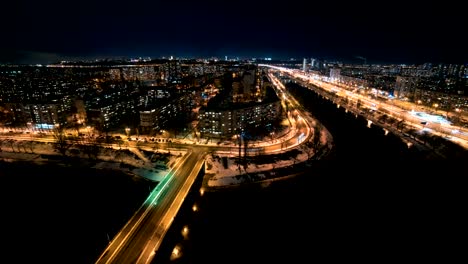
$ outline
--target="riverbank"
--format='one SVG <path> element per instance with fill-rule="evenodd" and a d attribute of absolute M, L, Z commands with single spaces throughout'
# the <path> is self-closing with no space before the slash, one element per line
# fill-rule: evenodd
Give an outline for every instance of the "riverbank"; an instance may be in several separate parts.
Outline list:
<path fill-rule="evenodd" d="M 309 166 L 308 162 L 321 159 L 324 156 L 333 148 L 333 138 L 326 128 L 319 125 L 318 121 L 312 121 L 312 129 L 313 135 L 308 138 L 308 142 L 304 142 L 300 145 L 292 149 L 273 154 L 267 154 L 241 158 L 235 155 L 212 154 L 207 156 L 206 161 L 205 177 L 203 185 L 207 191 L 212 191 L 225 190 L 228 188 L 235 188 L 252 184 L 256 185 L 261 184 L 268 186 L 273 181 L 290 179 L 300 172 L 306 170 Z M 316 142 L 318 145 L 314 147 L 314 138 L 316 131 L 319 131 L 320 135 Z M 321 127 L 317 130 L 317 125 Z"/>
<path fill-rule="evenodd" d="M 3 145 L 0 152 L 0 160 L 7 162 L 24 161 L 33 163 L 38 165 L 53 164 L 65 167 L 78 166 L 98 169 L 115 170 L 123 172 L 130 175 L 144 178 L 158 183 L 169 171 L 174 163 L 182 156 L 182 152 L 171 152 L 163 150 L 156 150 L 152 151 L 136 149 L 125 149 L 100 148 L 98 155 L 92 158 L 80 152 L 70 150 L 66 156 L 62 155 L 55 150 L 52 144 L 48 143 L 34 142 L 29 142 L 27 147 L 18 147 L 23 143 L 12 144 L 8 146 Z"/>
<path fill-rule="evenodd" d="M 8 259 L 21 258 L 24 263 L 44 262 L 53 264 L 66 262 L 71 264 L 94 263 L 108 244 L 109 239 L 113 238 L 145 200 L 150 192 L 158 183 L 117 170 L 91 168 L 84 162 L 65 165 L 58 162 L 50 161 L 40 165 L 23 158 L 13 160 L 8 162 L 0 161 L 0 206 L 3 212 L 0 224 L 4 227 L 0 241 L 4 245 L 3 258 Z M 27 254 L 23 254 L 26 248 Z"/>

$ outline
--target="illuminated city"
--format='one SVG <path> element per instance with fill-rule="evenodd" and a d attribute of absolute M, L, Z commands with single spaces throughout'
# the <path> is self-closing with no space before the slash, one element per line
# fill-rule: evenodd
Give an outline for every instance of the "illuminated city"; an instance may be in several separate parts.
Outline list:
<path fill-rule="evenodd" d="M 465 177 L 468 158 L 468 57 L 462 36 L 466 26 L 462 8 L 444 4 L 393 2 L 381 7 L 357 2 L 307 3 L 295 0 L 279 4 L 243 1 L 217 3 L 209 1 L 76 2 L 67 4 L 52 1 L 38 2 L 26 0 L 8 5 L 9 14 L 1 18 L 5 38 L 0 45 L 0 163 L 3 263 L 90 263 L 267 263 L 271 262 L 306 263 L 328 259 L 335 262 L 350 261 L 453 260 L 460 246 L 447 234 L 458 234 L 464 189 L 457 179 Z"/>

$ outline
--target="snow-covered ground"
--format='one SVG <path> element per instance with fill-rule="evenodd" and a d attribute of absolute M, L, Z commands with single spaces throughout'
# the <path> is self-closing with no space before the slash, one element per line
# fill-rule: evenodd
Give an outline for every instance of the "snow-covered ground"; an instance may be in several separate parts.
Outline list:
<path fill-rule="evenodd" d="M 215 186 L 222 186 L 239 184 L 243 182 L 243 180 L 239 175 L 256 173 L 262 178 L 266 178 L 265 174 L 261 174 L 261 172 L 269 171 L 278 168 L 293 165 L 297 163 L 302 162 L 307 160 L 307 154 L 303 152 L 296 156 L 296 159 L 292 158 L 286 160 L 276 161 L 275 163 L 259 164 L 249 164 L 246 169 L 243 165 L 238 166 L 233 157 L 227 157 L 227 168 L 224 168 L 221 161 L 217 159 L 212 157 L 208 157 L 206 161 L 206 168 L 205 172 L 210 176 L 208 183 L 208 187 Z"/>
<path fill-rule="evenodd" d="M 120 152 L 116 149 L 111 149 L 107 148 L 102 150 L 96 161 L 93 161 L 94 167 L 100 169 L 114 169 L 141 176 L 153 181 L 160 181 L 169 172 L 172 167 L 186 152 L 184 151 L 171 151 L 160 149 L 155 150 L 148 148 L 125 147 L 126 153 Z M 306 148 L 297 148 L 297 154 L 285 160 L 271 160 L 271 163 L 261 164 L 250 163 L 246 168 L 236 165 L 235 158 L 232 154 L 215 153 L 215 155 L 208 155 L 206 162 L 206 174 L 208 187 L 236 185 L 242 183 L 245 179 L 238 175 L 255 174 L 257 179 L 265 179 L 272 177 L 273 173 L 266 173 L 277 168 L 289 166 L 305 161 L 312 156 L 314 151 Z M 0 158 L 6 161 L 21 160 L 26 160 L 38 163 L 45 162 L 49 162 L 50 160 L 40 155 L 60 155 L 53 147 L 52 143 L 45 143 L 21 141 L 12 142 L 5 140 L 0 140 Z M 189 136 L 184 139 L 172 139 L 176 142 L 190 145 L 194 144 L 201 145 L 219 145 L 218 142 L 202 140 L 196 140 Z M 332 137 L 325 128 L 320 130 L 321 134 L 320 140 L 322 145 L 326 145 L 330 149 L 332 146 Z M 277 141 L 281 138 L 287 138 L 289 133 L 294 133 L 294 130 L 287 127 L 282 131 L 280 131 L 274 141 Z M 160 161 L 150 161 L 151 157 L 148 157 L 148 153 L 153 153 L 153 155 L 167 155 L 168 159 L 165 159 L 165 164 Z M 272 141 L 271 137 L 257 142 L 258 146 L 270 144 Z M 87 160 L 88 156 L 82 154 L 69 154 L 67 155 Z M 227 157 L 227 168 L 222 165 L 221 158 L 215 157 Z M 226 142 L 220 144 L 227 145 L 225 144 L 234 145 L 234 142 Z M 314 121 L 312 127 L 316 125 Z"/>
<path fill-rule="evenodd" d="M 160 149 L 156 150 L 146 151 L 158 155 L 167 157 L 164 162 L 160 160 L 151 163 L 138 149 L 132 149 L 133 155 L 128 152 L 119 154 L 119 150 L 106 148 L 102 149 L 96 160 L 92 162 L 94 168 L 101 169 L 113 169 L 122 171 L 143 177 L 153 181 L 159 182 L 170 170 L 175 162 L 184 155 L 184 151 L 169 151 Z M 30 143 L 18 141 L 12 144 L 4 141 L 1 144 L 0 159 L 9 162 L 17 160 L 30 161 L 39 164 L 53 161 L 43 155 L 61 156 L 54 149 L 52 144 L 35 142 Z M 66 154 L 69 156 L 88 160 L 84 154 Z M 134 152 L 140 152 L 138 155 Z"/>
<path fill-rule="evenodd" d="M 252 174 L 256 174 L 258 180 L 268 179 L 273 173 L 261 173 L 263 172 L 267 172 L 278 168 L 290 166 L 298 163 L 307 161 L 310 157 L 303 149 L 297 156 L 284 160 L 271 161 L 273 163 L 259 164 L 249 164 L 246 169 L 241 165 L 240 167 L 236 162 L 235 157 L 229 156 L 223 156 L 227 158 L 227 168 L 224 167 L 222 163 L 222 155 L 217 155 L 218 157 L 211 155 L 207 156 L 206 163 L 205 172 L 208 178 L 209 178 L 207 183 L 208 187 L 214 187 L 234 185 L 244 183 L 245 179 L 239 175 Z M 332 147 L 332 138 L 330 134 L 326 129 L 322 129 L 320 139 L 321 144 L 330 148 Z"/>

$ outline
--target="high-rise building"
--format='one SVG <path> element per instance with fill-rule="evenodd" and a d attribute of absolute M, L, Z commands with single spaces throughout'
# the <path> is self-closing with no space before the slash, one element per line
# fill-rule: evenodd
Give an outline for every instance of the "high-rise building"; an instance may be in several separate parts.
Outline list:
<path fill-rule="evenodd" d="M 305 57 L 303 60 L 303 72 L 306 72 L 306 68 L 307 60 Z"/>
<path fill-rule="evenodd" d="M 412 100 L 414 95 L 415 90 L 417 81 L 417 77 L 401 76 L 397 76 L 395 84 L 395 96 L 398 98 L 408 98 Z"/>
<path fill-rule="evenodd" d="M 330 77 L 331 81 L 340 81 L 341 73 L 341 69 L 339 68 L 331 68 L 330 71 Z"/>
<path fill-rule="evenodd" d="M 269 126 L 282 115 L 281 101 L 277 99 L 270 101 L 246 105 L 234 107 L 224 108 L 217 105 L 213 106 L 208 105 L 206 108 L 201 108 L 199 112 L 199 124 L 201 135 L 208 135 L 216 137 L 228 137 L 242 132 L 245 130 L 254 128 L 263 128 Z"/>
<path fill-rule="evenodd" d="M 172 84 L 180 83 L 181 82 L 182 76 L 181 64 L 179 60 L 176 60 L 165 63 L 162 68 L 162 69 L 164 73 L 164 78 L 167 83 Z"/>
<path fill-rule="evenodd" d="M 246 71 L 244 72 L 242 77 L 243 93 L 245 96 L 249 97 L 254 87 L 255 81 L 255 70 L 249 70 L 251 71 Z"/>

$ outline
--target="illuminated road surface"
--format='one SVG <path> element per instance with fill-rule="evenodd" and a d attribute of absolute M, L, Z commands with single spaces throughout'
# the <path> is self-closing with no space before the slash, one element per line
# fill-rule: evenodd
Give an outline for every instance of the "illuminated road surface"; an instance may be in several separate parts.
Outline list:
<path fill-rule="evenodd" d="M 160 245 L 165 234 L 168 230 L 181 205 L 193 182 L 198 174 L 200 167 L 204 161 L 202 152 L 189 152 L 176 166 L 156 187 L 141 207 L 115 237 L 100 257 L 96 263 L 150 263 Z"/>
<path fill-rule="evenodd" d="M 138 210 L 116 236 L 112 240 L 99 258 L 96 263 L 150 263 L 154 257 L 163 239 L 195 179 L 204 160 L 204 155 L 210 151 L 224 153 L 234 154 L 238 153 L 238 146 L 221 146 L 198 144 L 190 145 L 178 143 L 164 143 L 157 146 L 190 149 L 161 182 L 156 187 Z M 291 124 L 290 131 L 280 139 L 275 139 L 270 142 L 259 142 L 251 144 L 247 149 L 248 155 L 253 155 L 274 153 L 294 148 L 311 137 L 311 125 L 315 122 L 287 92 L 282 85 L 274 76 L 269 76 L 274 82 L 277 93 L 282 96 L 283 106 L 288 105 L 289 109 L 288 118 Z M 55 140 L 51 133 L 41 136 L 30 134 L 15 134 L 1 133 L 0 137 L 4 140 L 12 139 L 26 141 L 34 141 L 52 144 Z M 120 148 L 118 144 L 99 143 L 98 145 L 107 147 Z M 155 145 L 153 143 L 146 143 L 140 142 L 142 148 Z"/>
<path fill-rule="evenodd" d="M 417 129 L 424 129 L 428 132 L 440 136 L 445 137 L 462 146 L 468 149 L 468 129 L 457 126 L 454 126 L 443 117 L 439 115 L 433 115 L 420 111 L 414 110 L 419 108 L 419 106 L 393 99 L 385 101 L 378 100 L 371 98 L 367 95 L 356 93 L 328 82 L 323 81 L 319 76 L 306 76 L 300 71 L 268 65 L 260 65 L 281 71 L 302 82 L 303 86 L 307 87 L 311 84 L 324 90 L 339 98 L 346 99 L 353 104 L 360 102 L 363 108 L 372 109 L 406 121 L 410 125 Z"/>

